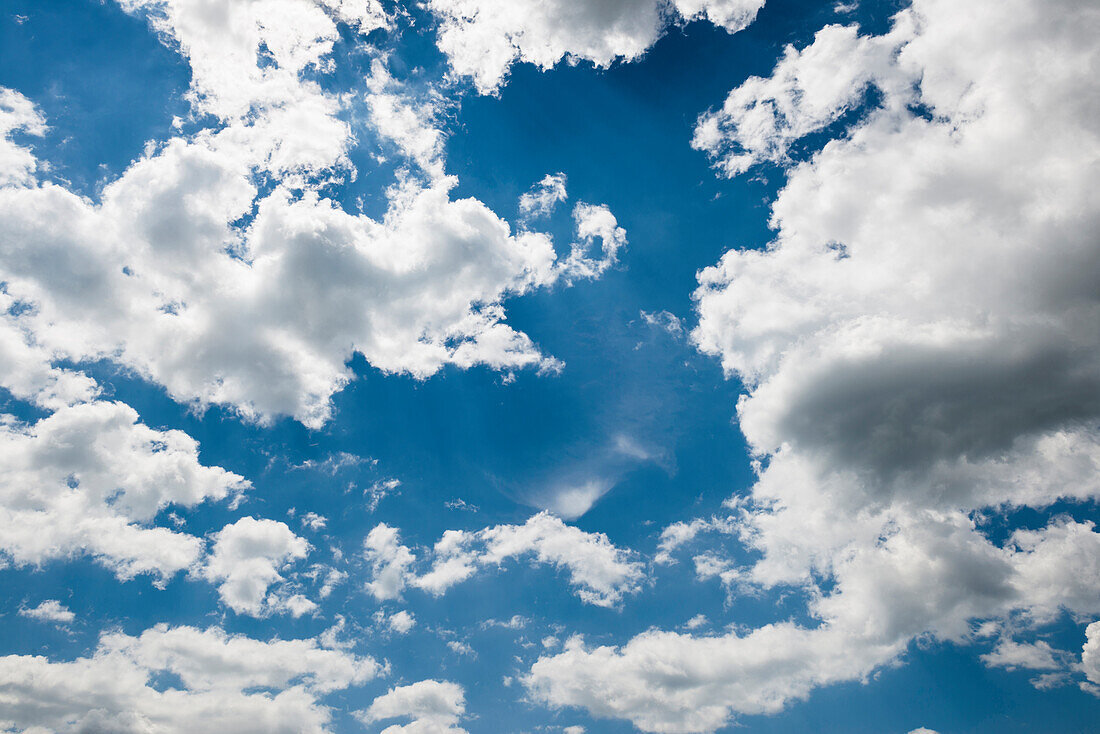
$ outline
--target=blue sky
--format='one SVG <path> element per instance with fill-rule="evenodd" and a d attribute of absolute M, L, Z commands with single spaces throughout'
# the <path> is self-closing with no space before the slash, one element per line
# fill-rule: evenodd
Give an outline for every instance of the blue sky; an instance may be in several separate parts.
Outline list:
<path fill-rule="evenodd" d="M 1100 370 L 1096 88 L 1079 70 L 1100 65 L 1100 13 L 1086 2 L 799 2 L 780 0 L 431 1 L 418 5 L 360 0 L 0 0 L 0 528 L 0 728 L 11 731 L 564 732 L 1091 732 L 1100 710 L 1100 533 Z"/>

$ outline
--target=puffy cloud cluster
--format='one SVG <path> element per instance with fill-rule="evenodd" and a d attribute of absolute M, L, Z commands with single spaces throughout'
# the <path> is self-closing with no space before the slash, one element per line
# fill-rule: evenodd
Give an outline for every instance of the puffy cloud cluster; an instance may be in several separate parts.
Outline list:
<path fill-rule="evenodd" d="M 428 377 L 445 366 L 558 369 L 561 363 L 540 353 L 530 338 L 505 324 L 504 299 L 564 280 L 599 276 L 626 241 L 606 207 L 577 206 L 578 243 L 560 263 L 549 236 L 512 228 L 478 200 L 450 198 L 457 181 L 443 172 L 440 132 L 432 126 L 432 109 L 414 108 L 378 59 L 366 84 L 367 115 L 379 134 L 429 173 L 427 181 L 406 177 L 390 188 L 387 212 L 379 220 L 348 212 L 320 193 L 321 185 L 351 172 L 346 154 L 355 139 L 340 114 L 344 101 L 309 78 L 331 66 L 338 19 L 348 20 L 346 3 L 316 3 L 311 0 L 254 0 L 226 5 L 186 0 L 124 0 L 124 8 L 144 14 L 191 62 L 193 109 L 220 117 L 226 124 L 152 146 L 92 202 L 56 183 L 35 179 L 32 149 L 12 143 L 11 132 L 43 133 L 43 120 L 24 97 L 7 89 L 0 100 L 4 182 L 0 187 L 0 274 L 9 304 L 0 339 L 19 371 L 4 383 L 63 379 L 48 373 L 51 362 L 113 359 L 165 388 L 179 402 L 228 405 L 254 421 L 287 414 L 314 428 L 330 417 L 330 397 L 351 378 L 346 363 L 357 352 L 379 370 Z M 384 21 L 369 11 L 359 26 L 364 32 Z M 602 237 L 603 260 L 584 255 Z"/>
<path fill-rule="evenodd" d="M 372 567 L 372 578 L 366 589 L 380 600 L 398 598 L 407 586 L 421 589 L 438 596 L 454 585 L 466 580 L 486 566 L 499 566 L 509 559 L 530 557 L 535 563 L 549 565 L 568 571 L 569 581 L 583 602 L 600 606 L 614 606 L 627 594 L 637 591 L 643 576 L 642 565 L 631 558 L 631 553 L 614 546 L 603 533 L 588 533 L 567 525 L 551 514 L 543 512 L 529 518 L 523 525 L 498 525 L 474 532 L 454 530 L 446 531 L 431 551 L 429 568 L 421 575 L 415 572 L 416 555 L 400 541 L 398 531 L 383 524 L 378 525 L 368 534 L 364 549 L 365 557 Z"/>
<path fill-rule="evenodd" d="M 748 498 L 731 499 L 737 536 L 756 558 L 722 577 L 735 587 L 802 589 L 816 628 L 784 623 L 715 637 L 649 631 L 620 647 L 588 647 L 580 641 L 534 664 L 526 683 L 537 699 L 630 720 L 648 732 L 710 731 L 727 723 L 733 714 L 775 711 L 823 684 L 861 679 L 900 656 L 916 636 L 962 641 L 972 639 L 972 620 L 1010 618 L 1020 633 L 1051 622 L 1067 611 L 1084 620 L 1099 613 L 1100 536 L 1092 524 L 1060 517 L 996 542 L 984 524 L 1004 510 L 1100 498 L 1100 251 L 1095 234 L 1100 224 L 1100 100 L 1080 70 L 1100 67 L 1100 9 L 1076 0 L 955 3 L 944 0 L 916 0 L 882 37 L 862 36 L 853 28 L 825 28 L 806 49 L 788 51 L 769 79 L 753 79 L 731 94 L 723 110 L 702 117 L 694 142 L 714 154 L 720 171 L 732 175 L 760 161 L 785 162 L 791 141 L 838 121 L 868 98 L 870 107 L 811 159 L 792 168 L 771 212 L 777 238 L 764 249 L 733 250 L 699 275 L 697 344 L 748 388 L 737 407 L 742 430 L 759 461 L 759 477 Z M 1057 651 L 1007 638 L 986 657 L 990 664 L 1044 668 Z M 662 540 L 668 553 L 712 522 L 672 528 Z"/>
<path fill-rule="evenodd" d="M 456 726 L 465 713 L 465 697 L 462 687 L 452 682 L 431 680 L 423 680 L 409 685 L 396 687 L 374 700 L 368 709 L 356 714 L 365 725 L 397 718 L 409 719 L 408 723 L 389 725 L 380 734 L 466 734 L 466 730 Z"/>
<path fill-rule="evenodd" d="M 196 441 L 178 430 L 158 431 L 141 424 L 135 411 L 122 403 L 100 401 L 63 408 L 29 426 L 7 417 L 0 426 L 0 555 L 18 565 L 42 563 L 79 554 L 90 554 L 125 579 L 139 573 L 154 573 L 163 579 L 196 563 L 202 552 L 202 541 L 192 535 L 148 524 L 168 505 L 189 507 L 208 500 L 221 500 L 243 491 L 249 485 L 242 477 L 220 468 L 201 465 Z"/>
<path fill-rule="evenodd" d="M 1100 695 L 1100 622 L 1093 622 L 1086 629 L 1086 641 L 1083 647 L 1081 666 L 1088 682 L 1082 684 L 1083 689 L 1096 695 Z"/>
<path fill-rule="evenodd" d="M 765 0 L 592 0 L 586 3 L 567 0 L 519 0 L 503 3 L 486 0 L 430 0 L 428 7 L 439 21 L 437 45 L 447 57 L 455 74 L 471 79 L 481 94 L 496 93 L 505 80 L 511 65 L 518 61 L 534 64 L 545 70 L 565 59 L 572 63 L 587 61 L 598 67 L 607 67 L 617 61 L 634 61 L 659 39 L 670 21 L 704 18 L 732 33 L 741 30 L 754 20 Z"/>
<path fill-rule="evenodd" d="M 309 545 L 306 540 L 294 534 L 284 523 L 272 520 L 244 517 L 214 534 L 213 548 L 202 569 L 202 575 L 212 582 L 219 583 L 218 590 L 222 601 L 237 613 L 245 613 L 257 616 L 274 608 L 285 607 L 296 616 L 312 610 L 316 604 L 298 595 L 288 596 L 268 593 L 269 587 L 283 580 L 279 569 L 295 560 L 303 559 L 308 555 Z"/>
<path fill-rule="evenodd" d="M 329 730 L 330 712 L 320 699 L 327 694 L 366 682 L 380 673 L 380 666 L 370 658 L 318 647 L 313 640 L 273 640 L 268 642 L 227 634 L 219 628 L 200 629 L 158 625 L 135 637 L 119 633 L 104 634 L 92 655 L 68 661 L 52 661 L 43 656 L 15 655 L 0 657 L 0 695 L 4 702 L 0 715 L 0 726 L 7 730 L 52 731 L 61 734 L 100 731 L 134 734 L 151 731 L 186 734 L 233 732 L 320 734 Z M 178 678 L 178 684 L 160 685 L 157 679 L 166 675 Z"/>
<path fill-rule="evenodd" d="M 20 608 L 19 614 L 30 619 L 62 625 L 67 625 L 75 620 L 75 614 L 57 600 L 44 600 L 34 608 Z"/>
<path fill-rule="evenodd" d="M 33 104 L 22 95 L 10 89 L 0 88 L 0 186 L 27 183 L 33 180 L 37 162 L 32 153 L 24 147 L 18 145 L 11 140 L 12 134 L 18 132 L 34 136 L 40 136 L 46 133 L 45 120 Z"/>

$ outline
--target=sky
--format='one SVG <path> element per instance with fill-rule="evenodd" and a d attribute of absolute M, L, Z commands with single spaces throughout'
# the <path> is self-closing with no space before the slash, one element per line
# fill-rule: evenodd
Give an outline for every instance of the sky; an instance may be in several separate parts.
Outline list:
<path fill-rule="evenodd" d="M 1100 220 L 1100 7 L 1087 0 L 588 0 L 0 0 L 0 731 L 96 734 L 384 732 L 390 734 L 805 732 L 928 734 L 1095 731 L 1100 710 Z"/>

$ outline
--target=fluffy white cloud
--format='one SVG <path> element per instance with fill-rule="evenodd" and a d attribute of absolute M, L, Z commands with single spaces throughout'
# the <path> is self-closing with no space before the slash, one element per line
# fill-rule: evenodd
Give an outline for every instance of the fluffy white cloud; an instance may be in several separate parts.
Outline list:
<path fill-rule="evenodd" d="M 137 413 L 122 403 L 94 402 L 63 408 L 29 426 L 8 417 L 0 425 L 0 554 L 18 565 L 35 564 L 86 552 L 125 579 L 139 573 L 155 573 L 163 579 L 193 564 L 203 551 L 199 538 L 149 524 L 160 511 L 171 505 L 187 507 L 209 500 L 220 500 L 238 493 L 249 485 L 242 477 L 217 467 L 206 467 L 199 462 L 197 442 L 179 430 L 157 431 L 139 423 Z"/>
<path fill-rule="evenodd" d="M 31 151 L 12 142 L 11 137 L 13 132 L 21 132 L 28 135 L 42 136 L 46 130 L 45 120 L 31 102 L 20 93 L 10 89 L 0 88 L 0 186 L 16 184 L 25 184 L 33 180 L 33 176 L 37 165 L 37 161 Z"/>
<path fill-rule="evenodd" d="M 627 594 L 637 591 L 643 576 L 642 564 L 632 559 L 631 553 L 613 545 L 603 533 L 586 533 L 546 512 L 540 512 L 521 525 L 504 524 L 475 531 L 447 530 L 430 552 L 430 567 L 419 575 L 415 569 L 416 556 L 408 547 L 400 543 L 398 531 L 381 523 L 369 533 L 365 543 L 365 557 L 371 565 L 372 580 L 365 587 L 379 600 L 396 599 L 408 585 L 438 596 L 488 566 L 501 566 L 506 560 L 530 558 L 534 563 L 550 565 L 568 572 L 570 583 L 584 602 L 601 606 L 614 606 Z"/>
<path fill-rule="evenodd" d="M 379 59 L 366 83 L 367 114 L 377 132 L 430 173 L 426 182 L 404 177 L 389 190 L 387 212 L 378 220 L 348 212 L 318 192 L 325 183 L 353 174 L 346 154 L 356 139 L 340 115 L 343 101 L 308 79 L 308 71 L 328 67 L 338 33 L 330 14 L 346 19 L 348 4 L 308 0 L 253 0 L 227 5 L 189 0 L 123 0 L 127 9 L 148 14 L 156 28 L 176 44 L 192 65 L 192 101 L 196 112 L 216 114 L 226 124 L 152 146 L 92 202 L 58 184 L 36 179 L 30 149 L 11 142 L 11 132 L 42 133 L 44 122 L 24 97 L 6 89 L 1 100 L 4 179 L 0 186 L 0 275 L 10 302 L 23 304 L 17 317 L 8 312 L 0 336 L 0 365 L 11 369 L 0 383 L 33 395 L 91 390 L 77 375 L 50 372 L 52 361 L 112 359 L 166 388 L 175 400 L 196 405 L 223 404 L 258 422 L 288 414 L 316 428 L 330 416 L 330 399 L 352 376 L 346 364 L 357 352 L 378 370 L 428 377 L 446 366 L 559 370 L 562 363 L 541 354 L 530 338 L 506 325 L 503 300 L 558 281 L 597 276 L 612 263 L 626 239 L 605 207 L 577 206 L 578 243 L 560 262 L 548 235 L 512 228 L 476 199 L 451 199 L 457 180 L 443 173 L 440 132 L 432 126 L 432 104 L 416 109 Z M 586 256 L 601 237 L 604 258 Z"/>
<path fill-rule="evenodd" d="M 557 205 L 568 198 L 566 183 L 567 179 L 564 173 L 548 174 L 520 197 L 519 202 L 519 210 L 526 218 L 534 218 L 547 216 L 552 213 Z"/>
<path fill-rule="evenodd" d="M 817 33 L 813 43 L 800 51 L 789 45 L 769 78 L 751 77 L 729 95 L 720 109 L 701 116 L 691 145 L 707 152 L 726 176 L 734 176 L 763 161 L 788 162 L 787 150 L 793 142 L 835 121 L 862 101 L 864 94 L 872 83 L 883 90 L 887 105 L 902 105 L 911 98 L 910 89 L 917 80 L 913 75 L 916 70 L 899 63 L 895 60 L 899 46 L 912 39 L 914 18 L 910 14 L 897 17 L 890 33 L 882 36 L 860 36 L 858 26 L 827 26 Z"/>
<path fill-rule="evenodd" d="M 218 590 L 222 601 L 236 612 L 258 616 L 273 609 L 283 608 L 298 616 L 313 609 L 313 603 L 297 595 L 284 598 L 276 594 L 268 595 L 269 588 L 283 579 L 278 571 L 289 563 L 306 557 L 310 546 L 306 540 L 294 534 L 285 523 L 271 520 L 244 517 L 214 534 L 213 548 L 200 573 L 212 583 L 219 583 Z"/>
<path fill-rule="evenodd" d="M 62 625 L 67 625 L 75 620 L 75 614 L 57 600 L 45 600 L 35 607 L 31 608 L 21 608 L 18 613 L 24 617 Z"/>
<path fill-rule="evenodd" d="M 1034 670 L 1056 670 L 1062 668 L 1063 664 L 1057 657 L 1061 656 L 1060 651 L 1054 650 L 1047 642 L 1040 640 L 1033 643 L 1020 642 L 1010 639 L 1001 639 L 993 650 L 989 653 L 981 656 L 981 660 L 987 665 L 993 667 L 1004 667 L 1010 670 L 1020 668 Z"/>
<path fill-rule="evenodd" d="M 321 96 L 318 86 L 301 81 L 303 71 L 320 68 L 326 61 L 338 36 L 337 27 L 332 18 L 356 26 L 361 34 L 385 26 L 387 21 L 377 1 L 321 0 L 241 0 L 230 4 L 205 0 L 117 0 L 126 11 L 146 15 L 157 30 L 175 42 L 192 67 L 191 97 L 198 111 L 213 114 L 225 119 L 244 117 L 255 108 L 273 107 Z"/>
<path fill-rule="evenodd" d="M 313 640 L 275 640 L 267 642 L 227 634 L 219 628 L 202 629 L 158 625 L 135 637 L 119 633 L 103 634 L 93 655 L 59 663 L 40 656 L 0 656 L 0 694 L 4 701 L 0 725 L 7 729 L 68 733 L 104 731 L 132 734 L 152 731 L 185 734 L 236 732 L 322 733 L 328 731 L 329 711 L 319 700 L 323 695 L 362 683 L 374 677 L 381 669 L 372 659 L 318 647 Z M 182 685 L 158 686 L 154 678 L 164 674 L 177 675 Z"/>
<path fill-rule="evenodd" d="M 1024 629 L 1050 623 L 1066 610 L 1079 620 L 1099 613 L 1100 536 L 1092 524 L 1051 517 L 1047 525 L 995 542 L 983 531 L 984 517 L 1015 506 L 1046 508 L 1056 501 L 1100 497 L 1100 299 L 1098 250 L 1100 135 L 1095 95 L 1080 70 L 1100 65 L 1100 10 L 1087 3 L 915 1 L 882 37 L 860 37 L 854 28 L 825 28 L 808 49 L 787 52 L 769 79 L 752 79 L 700 123 L 695 143 L 715 154 L 720 172 L 731 174 L 764 159 L 783 163 L 791 141 L 841 118 L 874 85 L 871 108 L 811 159 L 792 168 L 772 210 L 776 239 L 765 249 L 734 250 L 699 275 L 697 345 L 743 381 L 748 391 L 737 406 L 741 428 L 759 461 L 759 476 L 748 500 L 732 499 L 736 535 L 758 559 L 727 576 L 732 586 L 804 590 L 816 628 L 783 623 L 714 638 L 650 631 L 619 647 L 587 647 L 580 641 L 535 663 L 526 682 L 535 697 L 556 705 L 583 705 L 597 715 L 626 718 L 649 732 L 713 731 L 737 713 L 773 712 L 824 684 L 862 678 L 901 655 L 916 635 L 965 642 L 972 620 L 1009 617 Z M 1042 644 L 1017 649 L 1005 644 L 991 654 L 990 663 L 1046 665 Z M 662 539 L 668 553 L 709 525 L 706 520 L 676 526 Z"/>
<path fill-rule="evenodd" d="M 707 532 L 717 532 L 731 534 L 735 532 L 737 527 L 734 517 L 722 518 L 715 515 L 710 518 L 696 518 L 690 521 L 682 521 L 673 523 L 662 530 L 659 540 L 657 553 L 654 560 L 660 564 L 669 564 L 675 562 L 672 555 L 676 550 L 694 540 L 699 534 Z"/>
<path fill-rule="evenodd" d="M 522 525 L 498 525 L 475 532 L 447 531 L 434 547 L 432 567 L 427 573 L 409 580 L 411 584 L 437 595 L 444 593 L 449 587 L 470 577 L 481 567 L 489 565 L 499 566 L 508 559 L 530 557 L 537 563 L 550 565 L 568 571 L 570 583 L 584 602 L 600 606 L 614 606 L 624 595 L 637 591 L 643 576 L 642 565 L 632 559 L 630 553 L 617 547 L 602 533 L 588 533 L 564 523 L 558 518 L 546 512 L 540 512 Z"/>
<path fill-rule="evenodd" d="M 463 688 L 455 683 L 430 680 L 424 680 L 413 684 L 394 688 L 387 693 L 375 699 L 368 709 L 357 714 L 363 722 L 369 724 L 396 718 L 409 718 L 409 723 L 391 725 L 382 730 L 381 734 L 466 734 L 466 730 L 457 726 L 465 711 L 465 700 Z"/>
<path fill-rule="evenodd" d="M 387 617 L 386 623 L 389 629 L 398 634 L 406 634 L 415 626 L 416 622 L 415 617 L 406 610 L 401 610 Z"/>
<path fill-rule="evenodd" d="M 737 32 L 753 21 L 764 0 L 594 0 L 585 3 L 566 0 L 519 0 L 503 3 L 486 0 L 430 0 L 428 7 L 439 20 L 437 46 L 448 58 L 454 73 L 471 79 L 481 94 L 495 93 L 502 85 L 512 63 L 519 61 L 533 64 L 545 70 L 566 59 L 571 62 L 588 61 L 599 67 L 607 67 L 616 61 L 636 60 L 657 40 L 671 21 L 704 18 L 730 32 Z"/>
<path fill-rule="evenodd" d="M 395 80 L 386 67 L 386 59 L 379 58 L 372 61 L 371 73 L 367 80 L 368 91 L 364 99 L 370 121 L 377 135 L 395 146 L 404 157 L 412 161 L 430 178 L 438 178 L 444 174 L 443 146 L 445 135 L 436 123 L 444 105 L 441 95 L 432 89 L 416 98 L 406 86 Z"/>
<path fill-rule="evenodd" d="M 577 278 L 597 278 L 617 263 L 618 254 L 627 244 L 626 233 L 624 229 L 618 226 L 617 220 L 606 205 L 592 205 L 578 202 L 573 211 L 577 239 L 573 244 L 569 255 L 561 264 L 560 272 L 567 281 Z M 601 245 L 601 257 L 591 257 L 590 253 L 598 238 Z"/>
<path fill-rule="evenodd" d="M 415 557 L 408 547 L 399 543 L 399 530 L 381 523 L 370 531 L 364 542 L 364 558 L 371 566 L 371 581 L 367 582 L 366 588 L 377 600 L 381 601 L 399 598 L 406 585 L 410 567 L 415 561 Z"/>

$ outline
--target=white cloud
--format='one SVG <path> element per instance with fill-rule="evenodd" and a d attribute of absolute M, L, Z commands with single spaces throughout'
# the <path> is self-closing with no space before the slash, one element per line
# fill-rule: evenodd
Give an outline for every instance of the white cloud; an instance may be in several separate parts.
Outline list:
<path fill-rule="evenodd" d="M 1086 629 L 1086 640 L 1082 652 L 1082 669 L 1088 681 L 1096 685 L 1100 685 L 1100 622 L 1092 622 Z"/>
<path fill-rule="evenodd" d="M 399 542 L 399 530 L 381 523 L 370 531 L 364 542 L 364 557 L 371 566 L 371 581 L 367 582 L 366 588 L 377 600 L 382 601 L 400 598 L 402 592 L 406 586 L 409 566 L 415 561 L 415 557 L 410 550 Z"/>
<path fill-rule="evenodd" d="M 670 21 L 704 18 L 730 32 L 736 32 L 751 23 L 764 0 L 676 0 L 666 3 L 655 0 L 597 0 L 581 3 L 564 0 L 516 0 L 507 4 L 487 0 L 430 0 L 428 7 L 439 19 L 437 46 L 447 57 L 455 74 L 470 78 L 481 94 L 492 94 L 500 89 L 513 62 L 520 61 L 533 64 L 546 71 L 564 59 L 571 62 L 588 61 L 598 67 L 607 67 L 617 61 L 632 61 L 640 57 L 662 34 Z"/>
<path fill-rule="evenodd" d="M 525 218 L 535 218 L 548 216 L 553 212 L 557 205 L 568 198 L 566 187 L 567 178 L 563 172 L 554 174 L 548 174 L 520 197 L 518 206 L 521 213 Z"/>
<path fill-rule="evenodd" d="M 577 240 L 572 244 L 569 256 L 561 265 L 561 273 L 568 283 L 577 278 L 598 278 L 609 268 L 617 264 L 619 251 L 626 247 L 627 242 L 625 229 L 619 227 L 615 217 L 605 205 L 592 205 L 578 202 L 573 211 Z M 601 244 L 601 256 L 596 258 L 589 256 L 597 238 Z"/>
<path fill-rule="evenodd" d="M 61 625 L 67 625 L 75 620 L 75 614 L 57 600 L 45 600 L 35 607 L 31 608 L 20 608 L 19 612 L 20 616 Z"/>
<path fill-rule="evenodd" d="M 784 622 L 713 638 L 649 631 L 618 647 L 589 647 L 579 640 L 535 663 L 525 682 L 536 700 L 585 707 L 598 716 L 626 718 L 647 732 L 711 731 L 740 713 L 771 713 L 825 684 L 862 679 L 901 656 L 914 636 L 966 642 L 972 620 L 1010 618 L 1024 631 L 1052 622 L 1067 610 L 1078 620 L 1099 613 L 1100 536 L 1092 524 L 1048 517 L 1047 524 L 994 543 L 981 526 L 982 517 L 1022 505 L 1045 511 L 1052 503 L 1100 497 L 1100 400 L 1100 303 L 1097 299 L 1100 132 L 1094 94 L 1080 70 L 1100 63 L 1100 11 L 1088 3 L 976 2 L 917 0 L 882 38 L 860 37 L 851 29 L 826 29 L 808 50 L 787 53 L 772 78 L 751 80 L 697 134 L 728 174 L 765 159 L 784 163 L 790 141 L 840 118 L 872 84 L 882 99 L 812 158 L 792 168 L 772 210 L 776 239 L 765 249 L 734 250 L 699 275 L 697 344 L 747 386 L 738 406 L 739 423 L 759 463 L 750 498 L 732 498 L 737 537 L 758 559 L 732 571 L 734 585 L 805 592 L 813 628 Z M 1039 644 L 1024 650 L 1004 646 L 993 660 L 1046 664 Z M 672 548 L 705 526 L 679 525 L 665 539 Z"/>
<path fill-rule="evenodd" d="M 387 625 L 392 631 L 402 635 L 406 634 L 415 626 L 416 622 L 415 617 L 406 610 L 401 610 L 387 617 Z"/>
<path fill-rule="evenodd" d="M 223 602 L 237 613 L 259 616 L 269 611 L 283 609 L 297 616 L 312 610 L 315 604 L 297 595 L 282 599 L 278 594 L 268 595 L 269 587 L 283 580 L 279 570 L 289 563 L 306 557 L 309 550 L 308 542 L 292 532 L 286 524 L 272 520 L 244 517 L 215 533 L 213 548 L 200 573 L 211 582 L 219 584 L 218 591 Z"/>
<path fill-rule="evenodd" d="M 311 511 L 302 515 L 300 521 L 303 528 L 308 528 L 313 531 L 317 531 L 325 528 L 327 524 L 327 518 Z"/>
<path fill-rule="evenodd" d="M 735 533 L 737 528 L 734 517 L 723 517 L 713 516 L 709 518 L 696 518 L 690 521 L 679 521 L 671 524 L 662 530 L 658 545 L 658 551 L 654 559 L 657 564 L 670 564 L 675 562 L 672 555 L 675 551 L 691 542 L 700 534 L 706 532 L 718 532 L 728 534 Z"/>
<path fill-rule="evenodd" d="M 318 700 L 322 695 L 363 683 L 379 673 L 379 665 L 372 659 L 318 647 L 313 640 L 275 640 L 267 642 L 227 634 L 217 627 L 205 630 L 159 625 L 135 637 L 119 633 L 103 634 L 93 655 L 65 662 L 52 662 L 43 656 L 0 656 L 0 690 L 4 697 L 3 726 L 15 729 L 67 733 L 106 731 L 133 734 L 150 731 L 185 734 L 233 732 L 264 734 L 276 732 L 320 734 L 329 730 L 330 711 Z M 182 685 L 160 690 L 153 686 L 153 677 L 163 673 L 178 675 Z"/>
<path fill-rule="evenodd" d="M 652 327 L 658 328 L 663 330 L 674 337 L 679 337 L 684 333 L 683 324 L 681 319 L 667 310 L 663 310 L 659 312 L 648 312 L 641 310 L 640 315 L 646 324 Z"/>
<path fill-rule="evenodd" d="M 407 587 L 417 588 L 438 596 L 487 567 L 499 566 L 511 559 L 530 559 L 534 563 L 550 565 L 568 572 L 570 584 L 584 603 L 613 607 L 627 594 L 636 592 L 643 577 L 642 564 L 633 560 L 631 552 L 615 547 L 603 533 L 587 533 L 546 512 L 540 512 L 521 525 L 504 524 L 473 531 L 447 530 L 423 560 L 431 565 L 422 573 L 417 573 L 417 555 L 400 541 L 399 531 L 382 523 L 370 531 L 364 543 L 364 557 L 370 565 L 371 580 L 366 583 L 366 590 L 380 601 L 398 599 Z M 523 619 L 515 617 L 513 623 Z"/>
<path fill-rule="evenodd" d="M 242 477 L 217 467 L 199 464 L 197 442 L 179 430 L 157 431 L 139 423 L 137 413 L 122 403 L 94 402 L 63 408 L 31 425 L 22 424 L 7 416 L 0 425 L 0 553 L 17 565 L 34 564 L 78 554 L 90 554 L 122 578 L 150 572 L 164 579 L 196 563 L 203 546 L 198 538 L 149 524 L 161 510 L 173 505 L 187 507 L 236 495 L 249 485 Z"/>
<path fill-rule="evenodd" d="M 1032 670 L 1058 670 L 1064 666 L 1056 657 L 1060 652 L 1053 649 L 1047 642 L 1040 640 L 1033 643 L 1020 642 L 1010 639 L 1002 638 L 991 652 L 981 656 L 982 662 L 991 667 L 1002 667 L 1012 670 L 1020 668 Z"/>
<path fill-rule="evenodd" d="M 18 184 L 25 184 L 32 181 L 37 165 L 37 161 L 31 151 L 12 142 L 11 135 L 15 132 L 21 132 L 27 135 L 38 136 L 44 135 L 46 131 L 45 120 L 30 100 L 18 92 L 10 89 L 0 88 L 0 186 Z"/>
<path fill-rule="evenodd" d="M 512 558 L 532 557 L 536 563 L 551 565 L 569 572 L 569 581 L 583 602 L 600 606 L 614 606 L 627 594 L 637 591 L 643 576 L 642 565 L 632 559 L 630 553 L 613 545 L 603 533 L 588 533 L 567 525 L 546 511 L 530 517 L 524 525 L 498 525 L 475 532 L 447 531 L 433 549 L 431 569 L 423 575 L 410 578 L 409 583 L 437 595 L 474 574 L 481 567 L 492 565 L 498 566 Z"/>
<path fill-rule="evenodd" d="M 395 80 L 386 67 L 385 59 L 374 59 L 371 66 L 371 73 L 367 80 L 368 91 L 364 99 L 370 121 L 377 135 L 395 146 L 402 155 L 415 163 L 429 177 L 438 178 L 444 175 L 443 147 L 446 137 L 437 124 L 445 103 L 439 94 L 431 90 L 417 98 L 406 86 Z"/>
<path fill-rule="evenodd" d="M 409 722 L 405 724 L 394 724 L 383 729 L 381 734 L 465 734 L 465 730 L 457 726 L 465 711 L 465 700 L 463 688 L 455 683 L 430 680 L 424 680 L 413 684 L 394 688 L 387 693 L 375 699 L 368 709 L 357 714 L 363 722 L 369 724 L 396 718 L 409 718 Z"/>
<path fill-rule="evenodd" d="M 358 352 L 379 371 L 427 378 L 444 367 L 558 370 L 563 366 L 506 323 L 504 300 L 559 281 L 598 276 L 626 240 L 605 206 L 578 210 L 579 244 L 559 262 L 549 235 L 513 229 L 476 199 L 451 200 L 456 178 L 444 175 L 430 101 L 414 109 L 406 89 L 391 79 L 380 61 L 367 83 L 369 116 L 376 131 L 429 170 L 428 182 L 403 177 L 389 190 L 386 214 L 377 220 L 346 211 L 318 192 L 325 183 L 354 176 L 347 154 L 356 139 L 340 116 L 344 102 L 308 79 L 309 71 L 330 65 L 337 29 L 328 13 L 311 0 L 246 0 L 225 8 L 194 0 L 123 0 L 125 9 L 145 13 L 191 62 L 193 110 L 221 117 L 225 125 L 153 145 L 91 202 L 58 184 L 34 178 L 29 149 L 15 145 L 7 136 L 18 128 L 41 132 L 41 117 L 20 94 L 3 91 L 4 182 L 0 187 L 0 275 L 9 298 L 31 307 L 0 329 L 0 341 L 35 354 L 20 356 L 3 384 L 31 383 L 23 392 L 42 393 L 44 381 L 67 381 L 63 393 L 91 389 L 76 376 L 51 373 L 47 361 L 113 360 L 165 388 L 173 399 L 199 407 L 221 403 L 258 422 L 287 414 L 314 428 L 331 415 L 330 397 L 352 378 L 346 363 Z M 601 237 L 604 258 L 588 258 L 585 251 Z M 325 4 L 339 18 L 349 11 L 345 4 Z"/>
<path fill-rule="evenodd" d="M 724 175 L 734 176 L 763 161 L 788 163 L 787 150 L 793 142 L 828 125 L 859 104 L 872 82 L 882 88 L 888 105 L 903 105 L 911 99 L 910 89 L 916 80 L 912 75 L 914 70 L 895 62 L 898 46 L 911 39 L 914 31 L 911 16 L 901 15 L 889 34 L 882 36 L 860 36 L 858 26 L 827 26 L 817 33 L 813 43 L 800 51 L 789 45 L 769 78 L 751 77 L 729 95 L 720 109 L 701 116 L 692 141 L 693 147 L 708 152 Z"/>

